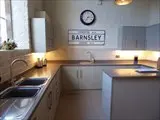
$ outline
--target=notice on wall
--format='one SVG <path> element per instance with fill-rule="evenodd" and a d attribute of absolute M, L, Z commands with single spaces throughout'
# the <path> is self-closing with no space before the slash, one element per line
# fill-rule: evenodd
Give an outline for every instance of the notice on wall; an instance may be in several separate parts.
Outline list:
<path fill-rule="evenodd" d="M 103 30 L 69 30 L 68 33 L 68 39 L 69 39 L 68 41 L 69 45 L 104 45 L 105 43 L 105 31 Z"/>

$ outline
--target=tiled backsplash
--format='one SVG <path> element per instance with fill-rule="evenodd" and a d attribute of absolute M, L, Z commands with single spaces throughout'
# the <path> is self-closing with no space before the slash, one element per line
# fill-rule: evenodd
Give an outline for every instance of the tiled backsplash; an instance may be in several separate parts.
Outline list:
<path fill-rule="evenodd" d="M 152 51 L 127 51 L 115 50 L 101 49 L 95 48 L 97 49 L 90 49 L 86 47 L 87 48 L 67 48 L 63 47 L 65 48 L 61 48 L 54 51 L 50 52 L 47 53 L 47 59 L 50 60 L 89 60 L 89 55 L 86 54 L 87 51 L 91 51 L 93 54 L 96 60 L 133 60 L 135 55 L 139 57 L 140 60 L 148 60 L 157 61 L 158 57 L 160 57 L 160 52 Z M 117 55 L 121 56 L 118 58 L 116 58 L 116 54 Z"/>
<path fill-rule="evenodd" d="M 10 79 L 10 64 L 13 60 L 17 58 L 26 60 L 28 64 L 28 66 L 27 66 L 22 62 L 18 62 L 14 65 L 13 70 L 13 75 L 15 76 L 33 67 L 35 63 L 34 60 L 33 54 L 31 52 L 30 54 L 28 50 L 16 50 L 14 51 L 0 51 L 0 71 L 1 81 L 0 83 L 2 83 Z"/>

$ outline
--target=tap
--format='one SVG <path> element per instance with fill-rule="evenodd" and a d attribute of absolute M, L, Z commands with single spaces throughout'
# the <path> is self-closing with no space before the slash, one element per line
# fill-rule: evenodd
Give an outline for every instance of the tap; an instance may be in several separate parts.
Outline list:
<path fill-rule="evenodd" d="M 90 55 L 90 61 L 91 63 L 95 63 L 95 59 L 93 55 L 90 51 L 85 52 Z"/>
<path fill-rule="evenodd" d="M 12 72 L 13 68 L 13 65 L 17 62 L 22 62 L 26 64 L 27 67 L 28 65 L 28 63 L 24 60 L 20 59 L 16 59 L 12 61 L 10 65 L 10 74 L 11 84 L 14 85 L 15 85 L 13 75 L 13 70 Z"/>

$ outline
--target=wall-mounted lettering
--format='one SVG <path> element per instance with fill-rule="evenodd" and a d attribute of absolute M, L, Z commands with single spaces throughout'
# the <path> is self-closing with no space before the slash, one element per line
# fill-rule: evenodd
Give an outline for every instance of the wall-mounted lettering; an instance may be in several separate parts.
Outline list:
<path fill-rule="evenodd" d="M 105 43 L 105 31 L 103 30 L 69 30 L 68 33 L 69 41 L 68 39 L 69 45 L 104 45 Z"/>

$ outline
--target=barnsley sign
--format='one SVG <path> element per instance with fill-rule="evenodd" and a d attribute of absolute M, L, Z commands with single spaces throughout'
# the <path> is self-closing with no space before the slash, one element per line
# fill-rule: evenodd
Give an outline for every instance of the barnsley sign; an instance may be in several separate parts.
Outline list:
<path fill-rule="evenodd" d="M 103 30 L 69 30 L 68 32 L 69 42 L 68 40 L 69 44 L 70 45 L 104 45 L 105 43 L 105 31 Z"/>

